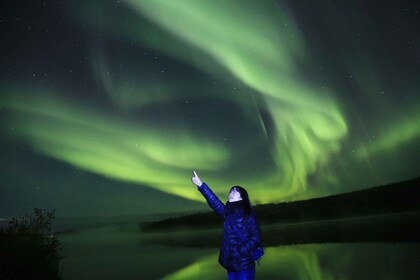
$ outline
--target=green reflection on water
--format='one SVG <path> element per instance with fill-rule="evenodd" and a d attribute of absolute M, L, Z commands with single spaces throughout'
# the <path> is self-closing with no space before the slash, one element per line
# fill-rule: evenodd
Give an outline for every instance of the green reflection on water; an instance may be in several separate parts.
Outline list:
<path fill-rule="evenodd" d="M 64 280 L 71 279 L 172 279 L 227 279 L 226 272 L 218 263 L 218 248 L 193 248 L 150 245 L 142 243 L 144 236 L 138 232 L 136 227 L 128 228 L 108 227 L 97 229 L 90 229 L 59 236 L 65 247 L 66 257 L 60 264 Z M 257 266 L 256 279 L 297 279 L 301 280 L 310 279 L 318 280 L 343 279 L 416 279 L 420 272 L 418 265 L 420 254 L 420 244 L 350 243 L 343 244 L 315 244 L 271 247 L 267 248 L 260 266 Z"/>
<path fill-rule="evenodd" d="M 420 244 L 386 244 L 382 243 L 350 244 L 320 244 L 285 246 L 267 248 L 261 266 L 257 266 L 256 279 L 292 279 L 307 280 L 360 279 L 416 279 L 420 271 L 418 265 Z M 221 268 L 217 264 L 217 253 L 203 258 L 192 264 L 164 278 L 173 280 L 186 279 L 226 279 L 226 271 L 221 272 Z"/>

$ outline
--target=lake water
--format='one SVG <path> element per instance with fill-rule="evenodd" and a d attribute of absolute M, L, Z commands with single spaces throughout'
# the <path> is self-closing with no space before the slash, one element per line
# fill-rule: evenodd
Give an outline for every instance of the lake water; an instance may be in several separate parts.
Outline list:
<path fill-rule="evenodd" d="M 142 234 L 135 223 L 127 223 L 127 219 L 123 221 L 115 221 L 108 223 L 103 221 L 95 226 L 90 223 L 86 223 L 81 230 L 60 234 L 59 238 L 64 246 L 64 258 L 60 263 L 60 271 L 64 280 L 107 279 L 226 279 L 226 271 L 217 263 L 218 249 L 214 247 L 200 248 L 156 244 L 147 242 L 156 234 Z M 417 279 L 420 274 L 420 243 L 397 243 L 393 244 L 381 243 L 337 243 L 335 244 L 314 244 L 268 247 L 261 263 L 257 268 L 256 279 L 317 279 L 321 280 L 338 279 Z M 194 233 L 188 234 L 179 234 L 179 238 L 186 238 Z M 78 226 L 75 220 L 71 227 Z M 207 236 L 201 232 L 200 236 Z"/>

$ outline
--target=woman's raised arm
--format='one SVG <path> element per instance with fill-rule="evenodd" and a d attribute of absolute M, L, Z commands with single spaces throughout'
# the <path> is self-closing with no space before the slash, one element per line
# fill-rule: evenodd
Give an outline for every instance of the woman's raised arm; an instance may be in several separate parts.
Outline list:
<path fill-rule="evenodd" d="M 195 171 L 193 171 L 193 173 L 192 182 L 196 185 L 198 189 L 202 194 L 205 198 L 208 204 L 220 217 L 224 218 L 224 205 L 221 201 L 213 192 L 207 185 L 207 184 L 201 181 Z"/>

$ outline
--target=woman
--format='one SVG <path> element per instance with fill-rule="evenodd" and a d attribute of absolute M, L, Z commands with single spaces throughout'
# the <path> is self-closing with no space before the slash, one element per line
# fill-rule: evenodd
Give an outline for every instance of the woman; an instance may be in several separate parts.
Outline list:
<path fill-rule="evenodd" d="M 243 188 L 239 186 L 232 187 L 229 193 L 229 200 L 225 205 L 220 200 L 205 183 L 200 180 L 196 172 L 193 172 L 192 182 L 195 184 L 206 199 L 209 205 L 220 217 L 224 219 L 224 225 L 223 238 L 219 256 L 219 262 L 227 271 L 228 275 L 228 279 L 254 279 L 255 275 L 255 262 L 251 254 L 261 243 L 261 237 L 259 225 L 257 221 L 255 213 L 252 208 L 247 191 Z"/>

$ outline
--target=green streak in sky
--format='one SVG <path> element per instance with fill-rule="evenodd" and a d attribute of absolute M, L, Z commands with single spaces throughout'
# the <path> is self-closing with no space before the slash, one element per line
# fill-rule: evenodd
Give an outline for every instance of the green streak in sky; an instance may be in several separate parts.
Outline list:
<path fill-rule="evenodd" d="M 9 98 L 3 99 L 0 103 L 4 108 L 12 111 L 14 116 L 7 125 L 6 132 L 11 135 L 25 139 L 37 152 L 69 163 L 86 170 L 121 180 L 141 183 L 155 187 L 166 192 L 198 200 L 199 192 L 191 192 L 191 187 L 187 173 L 184 169 L 191 170 L 191 162 L 200 169 L 209 171 L 229 163 L 228 153 L 223 146 L 216 145 L 204 137 L 178 127 L 174 128 L 169 127 L 157 129 L 145 122 L 131 122 L 93 107 L 89 107 L 82 103 L 62 98 L 60 94 L 43 91 L 20 92 L 9 88 Z"/>
<path fill-rule="evenodd" d="M 209 80 L 220 80 L 232 87 L 240 87 L 241 93 L 234 95 L 230 92 L 217 92 L 217 97 L 237 104 L 256 123 L 261 124 L 261 135 L 272 138 L 270 152 L 275 165 L 270 172 L 256 169 L 255 173 L 221 177 L 218 172 L 235 169 L 241 162 L 242 154 L 233 154 L 228 148 L 201 131 L 194 131 L 190 128 L 171 124 L 157 126 L 142 120 L 136 121 L 89 106 L 81 101 L 62 100 L 60 93 L 28 92 L 17 95 L 14 89 L 9 91 L 12 98 L 2 104 L 17 115 L 8 126 L 17 128 L 13 133 L 29 142 L 38 152 L 84 169 L 118 179 L 146 184 L 166 192 L 193 199 L 203 200 L 189 182 L 190 170 L 197 170 L 219 195 L 227 195 L 228 185 L 241 184 L 251 190 L 252 199 L 262 203 L 282 200 L 307 192 L 307 177 L 326 164 L 331 156 L 340 150 L 340 143 L 347 133 L 347 124 L 329 89 L 321 90 L 304 79 L 297 69 L 297 62 L 305 59 L 306 47 L 298 29 L 291 17 L 273 2 L 257 1 L 141 1 L 127 0 L 128 7 L 138 13 L 115 23 L 121 28 L 111 28 L 113 17 L 104 17 L 104 21 L 96 21 L 93 15 L 83 13 L 83 5 L 76 14 L 87 17 L 88 27 L 107 31 L 118 39 L 131 39 L 171 57 L 178 58 L 208 75 Z M 112 78 L 113 69 L 107 61 L 100 49 L 93 49 L 92 64 L 97 78 L 117 108 L 140 110 L 146 106 L 183 98 L 184 93 L 166 84 L 166 80 L 151 81 L 144 77 L 120 73 L 123 79 Z M 95 15 L 100 18 L 102 14 L 112 14 L 101 1 L 85 3 L 84 5 L 99 5 Z M 262 103 L 255 103 L 254 116 L 249 111 L 246 99 L 249 93 Z M 146 36 L 145 25 L 134 25 L 136 17 L 148 22 L 155 33 Z M 264 123 L 260 109 L 268 112 L 272 120 L 272 125 Z M 198 99 L 201 91 L 195 90 Z"/>
<path fill-rule="evenodd" d="M 276 138 L 273 154 L 281 175 L 277 179 L 276 185 L 283 187 L 276 198 L 286 197 L 305 190 L 307 176 L 315 172 L 319 166 L 325 164 L 331 154 L 338 151 L 340 147 L 339 141 L 347 134 L 347 126 L 338 106 L 327 90 L 321 91 L 303 80 L 295 67 L 295 60 L 301 57 L 305 47 L 295 23 L 289 16 L 273 4 L 257 2 L 205 1 L 138 1 L 126 0 L 130 5 L 174 37 L 184 41 L 193 51 L 197 49 L 210 57 L 246 86 L 250 88 L 263 97 L 274 121 Z M 172 54 L 177 52 L 170 48 L 171 42 L 162 39 L 162 49 Z M 196 59 L 190 63 L 202 68 L 208 65 Z M 213 69 L 206 69 L 210 73 L 215 73 Z M 248 23 L 252 18 L 252 24 Z"/>
<path fill-rule="evenodd" d="M 391 152 L 409 142 L 419 138 L 420 136 L 420 115 L 417 111 L 408 117 L 395 121 L 391 124 L 386 127 L 382 132 L 377 134 L 375 137 L 370 143 L 362 145 L 357 151 L 355 155 L 357 158 L 362 159 L 378 153 L 387 153 Z"/>

